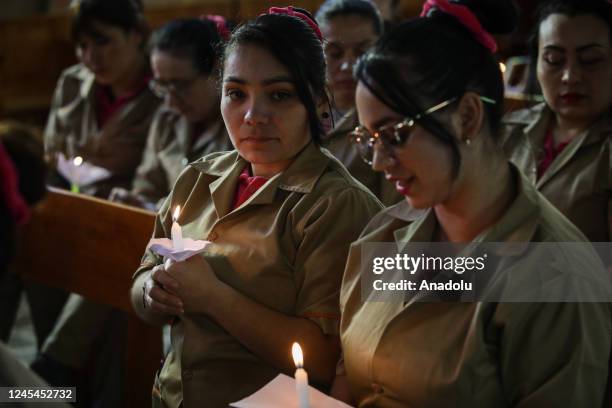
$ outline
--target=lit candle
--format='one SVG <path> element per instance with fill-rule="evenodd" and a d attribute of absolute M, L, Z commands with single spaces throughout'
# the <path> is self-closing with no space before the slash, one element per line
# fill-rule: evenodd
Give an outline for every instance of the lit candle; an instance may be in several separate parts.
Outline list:
<path fill-rule="evenodd" d="M 298 398 L 300 408 L 309 408 L 309 393 L 308 376 L 306 372 L 303 367 L 303 356 L 301 346 L 297 343 L 293 343 L 292 350 L 293 359 L 296 366 L 295 376 L 296 386 L 296 390 Z"/>
<path fill-rule="evenodd" d="M 78 167 L 82 165 L 83 163 L 83 158 L 80 156 L 76 156 L 73 160 L 73 164 L 74 168 L 73 173 L 73 179 L 71 185 L 71 192 L 75 193 L 79 193 L 80 192 L 80 188 Z"/>
<path fill-rule="evenodd" d="M 176 250 L 183 250 L 184 248 L 182 234 L 181 226 L 178 224 L 177 220 L 180 213 L 180 206 L 177 206 L 173 214 L 173 221 L 171 229 L 171 236 L 173 248 Z"/>

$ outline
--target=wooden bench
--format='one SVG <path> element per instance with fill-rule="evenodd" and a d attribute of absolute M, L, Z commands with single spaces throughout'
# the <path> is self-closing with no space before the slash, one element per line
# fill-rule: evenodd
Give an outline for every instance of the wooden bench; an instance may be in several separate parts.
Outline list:
<path fill-rule="evenodd" d="M 35 210 L 31 220 L 21 231 L 15 268 L 26 279 L 79 294 L 91 300 L 120 309 L 128 313 L 128 325 L 125 370 L 125 407 L 137 408 L 150 406 L 153 380 L 162 354 L 161 329 L 144 324 L 133 312 L 129 294 L 132 281 L 132 275 L 138 266 L 151 235 L 154 223 L 154 213 L 51 188 L 46 198 Z"/>

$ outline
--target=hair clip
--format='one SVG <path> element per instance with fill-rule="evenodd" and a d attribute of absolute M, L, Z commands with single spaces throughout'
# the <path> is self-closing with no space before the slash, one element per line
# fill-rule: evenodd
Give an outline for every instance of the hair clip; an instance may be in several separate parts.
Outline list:
<path fill-rule="evenodd" d="M 206 15 L 199 17 L 203 20 L 208 20 L 215 23 L 218 33 L 223 40 L 228 41 L 231 34 L 227 27 L 227 20 L 223 16 L 217 15 Z"/>
<path fill-rule="evenodd" d="M 457 20 L 473 34 L 474 38 L 493 53 L 497 52 L 497 45 L 495 40 L 492 35 L 483 28 L 480 22 L 471 10 L 466 6 L 462 4 L 452 4 L 447 0 L 427 0 L 423 6 L 423 7 L 420 17 L 427 17 L 431 9 L 437 9 L 456 18 Z"/>
<path fill-rule="evenodd" d="M 323 36 L 317 23 L 305 13 L 296 10 L 291 6 L 286 7 L 273 7 L 269 8 L 267 14 L 282 14 L 287 15 L 301 19 L 309 25 L 315 33 L 315 34 L 320 41 L 323 42 Z"/>

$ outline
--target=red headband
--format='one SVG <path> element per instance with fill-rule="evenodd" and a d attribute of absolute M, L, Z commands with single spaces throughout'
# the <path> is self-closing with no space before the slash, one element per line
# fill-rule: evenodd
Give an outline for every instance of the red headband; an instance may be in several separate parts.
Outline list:
<path fill-rule="evenodd" d="M 18 183 L 18 175 L 13 163 L 2 143 L 0 143 L 0 197 L 5 203 L 13 219 L 17 225 L 23 225 L 29 218 L 29 209 L 19 190 Z"/>
<path fill-rule="evenodd" d="M 321 32 L 319 27 L 314 20 L 307 15 L 301 12 L 295 10 L 291 5 L 287 7 L 273 7 L 269 8 L 267 14 L 280 14 L 287 15 L 301 19 L 309 25 L 315 33 L 318 39 L 323 43 L 323 36 Z"/>
<path fill-rule="evenodd" d="M 497 52 L 497 45 L 495 39 L 484 29 L 479 21 L 469 8 L 467 6 L 460 4 L 452 4 L 447 0 L 427 0 L 423 7 L 420 17 L 426 17 L 431 8 L 435 8 L 454 17 L 464 26 L 471 31 L 476 40 L 483 45 L 493 53 Z"/>
<path fill-rule="evenodd" d="M 227 20 L 223 16 L 217 15 L 204 15 L 199 18 L 203 20 L 208 20 L 216 24 L 217 31 L 220 36 L 224 41 L 228 41 L 230 37 L 230 33 L 227 27 Z"/>

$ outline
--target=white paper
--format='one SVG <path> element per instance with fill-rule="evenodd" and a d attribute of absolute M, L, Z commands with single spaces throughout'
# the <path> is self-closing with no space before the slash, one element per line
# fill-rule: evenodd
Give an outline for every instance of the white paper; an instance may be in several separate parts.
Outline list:
<path fill-rule="evenodd" d="M 57 171 L 72 184 L 80 186 L 86 186 L 108 178 L 111 176 L 111 172 L 105 168 L 99 167 L 84 161 L 79 166 L 75 165 L 73 159 L 67 159 L 62 152 L 57 154 Z"/>
<path fill-rule="evenodd" d="M 237 402 L 230 404 L 231 407 L 240 408 L 299 408 L 299 404 L 296 391 L 295 379 L 284 374 L 280 374 L 266 385 L 255 393 Z M 334 399 L 314 388 L 309 386 L 310 408 L 351 408 L 350 406 L 338 400 Z"/>
<path fill-rule="evenodd" d="M 165 238 L 158 238 L 156 239 L 151 239 L 148 245 L 150 249 L 161 256 L 169 258 L 176 262 L 180 262 L 185 260 L 196 254 L 203 252 L 205 248 L 212 242 L 203 240 L 195 240 L 188 238 L 183 238 L 183 250 L 173 249 L 172 240 Z"/>

